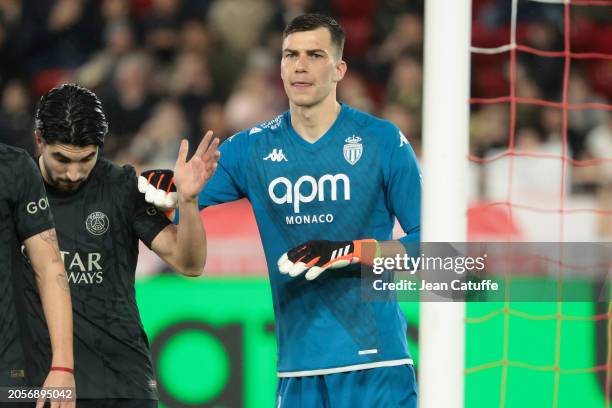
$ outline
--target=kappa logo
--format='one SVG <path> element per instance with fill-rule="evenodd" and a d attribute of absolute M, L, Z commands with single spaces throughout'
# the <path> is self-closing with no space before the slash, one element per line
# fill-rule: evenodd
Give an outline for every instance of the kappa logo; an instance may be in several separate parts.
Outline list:
<path fill-rule="evenodd" d="M 107 215 L 102 212 L 92 212 L 87 218 L 85 223 L 86 225 L 86 229 L 93 235 L 98 236 L 104 234 L 108 230 L 110 223 Z"/>
<path fill-rule="evenodd" d="M 363 145 L 359 142 L 363 139 L 359 137 L 354 135 L 345 140 L 346 144 L 344 145 L 343 152 L 344 157 L 347 162 L 352 165 L 356 164 L 362 156 L 363 150 Z"/>
<path fill-rule="evenodd" d="M 275 162 L 277 162 L 288 161 L 282 150 L 283 149 L 277 149 L 275 148 L 267 156 L 262 159 L 268 161 L 269 160 Z"/>
<path fill-rule="evenodd" d="M 400 142 L 399 148 L 400 147 L 404 146 L 402 145 L 407 145 L 409 144 L 408 140 L 404 134 L 400 131 L 399 130 Z"/>

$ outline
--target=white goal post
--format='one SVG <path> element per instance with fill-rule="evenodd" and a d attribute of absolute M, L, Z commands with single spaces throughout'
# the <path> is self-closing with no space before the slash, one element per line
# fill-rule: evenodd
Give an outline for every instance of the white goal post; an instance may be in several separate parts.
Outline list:
<path fill-rule="evenodd" d="M 471 22 L 471 0 L 425 0 L 424 60 L 423 145 L 422 163 L 424 177 L 423 190 L 421 241 L 426 242 L 467 242 L 468 168 L 470 65 Z M 462 408 L 464 404 L 465 324 L 465 303 L 423 302 L 420 306 L 419 341 L 419 408 Z"/>

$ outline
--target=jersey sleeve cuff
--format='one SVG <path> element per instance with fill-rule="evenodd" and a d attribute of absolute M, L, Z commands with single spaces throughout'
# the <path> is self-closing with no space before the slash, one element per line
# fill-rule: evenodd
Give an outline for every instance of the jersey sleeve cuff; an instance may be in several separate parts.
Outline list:
<path fill-rule="evenodd" d="M 146 235 L 140 238 L 143 243 L 150 249 L 153 241 L 161 231 L 167 227 L 167 226 L 172 224 L 169 219 L 166 223 L 161 223 L 152 227 L 147 231 Z"/>
<path fill-rule="evenodd" d="M 51 221 L 46 221 L 46 222 L 38 224 L 32 227 L 25 229 L 20 229 L 19 239 L 23 242 L 28 239 L 35 235 L 39 234 L 45 231 L 55 228 L 55 224 Z"/>

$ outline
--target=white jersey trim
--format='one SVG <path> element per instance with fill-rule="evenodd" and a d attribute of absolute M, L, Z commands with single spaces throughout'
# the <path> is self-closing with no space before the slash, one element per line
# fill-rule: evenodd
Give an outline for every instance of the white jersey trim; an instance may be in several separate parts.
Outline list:
<path fill-rule="evenodd" d="M 280 378 L 291 377 L 300 377 L 307 376 L 324 375 L 338 373 L 382 367 L 389 367 L 408 364 L 412 365 L 414 361 L 410 358 L 406 358 L 406 359 L 383 361 L 345 366 L 333 368 L 301 371 L 283 372 L 277 372 L 277 376 Z"/>

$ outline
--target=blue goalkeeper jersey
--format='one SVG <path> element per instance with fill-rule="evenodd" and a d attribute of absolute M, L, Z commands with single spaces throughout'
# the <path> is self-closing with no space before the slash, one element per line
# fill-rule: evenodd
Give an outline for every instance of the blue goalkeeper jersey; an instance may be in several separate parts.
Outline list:
<path fill-rule="evenodd" d="M 295 278 L 279 273 L 277 259 L 288 250 L 308 240 L 350 240 L 372 238 L 382 241 L 391 239 L 395 218 L 399 221 L 406 235 L 401 240 L 405 242 L 418 242 L 420 228 L 421 177 L 415 155 L 408 141 L 395 125 L 344 105 L 331 128 L 316 143 L 310 143 L 299 136 L 292 126 L 289 111 L 261 125 L 237 133 L 220 146 L 221 156 L 217 170 L 200 194 L 199 201 L 201 208 L 246 197 L 251 202 L 259 229 L 267 261 L 274 305 L 278 348 L 278 375 L 282 377 L 313 375 L 411 363 L 407 344 L 405 319 L 396 302 L 369 302 L 362 300 L 360 269 L 357 265 L 325 272 L 314 281 L 307 281 L 303 274 Z"/>

